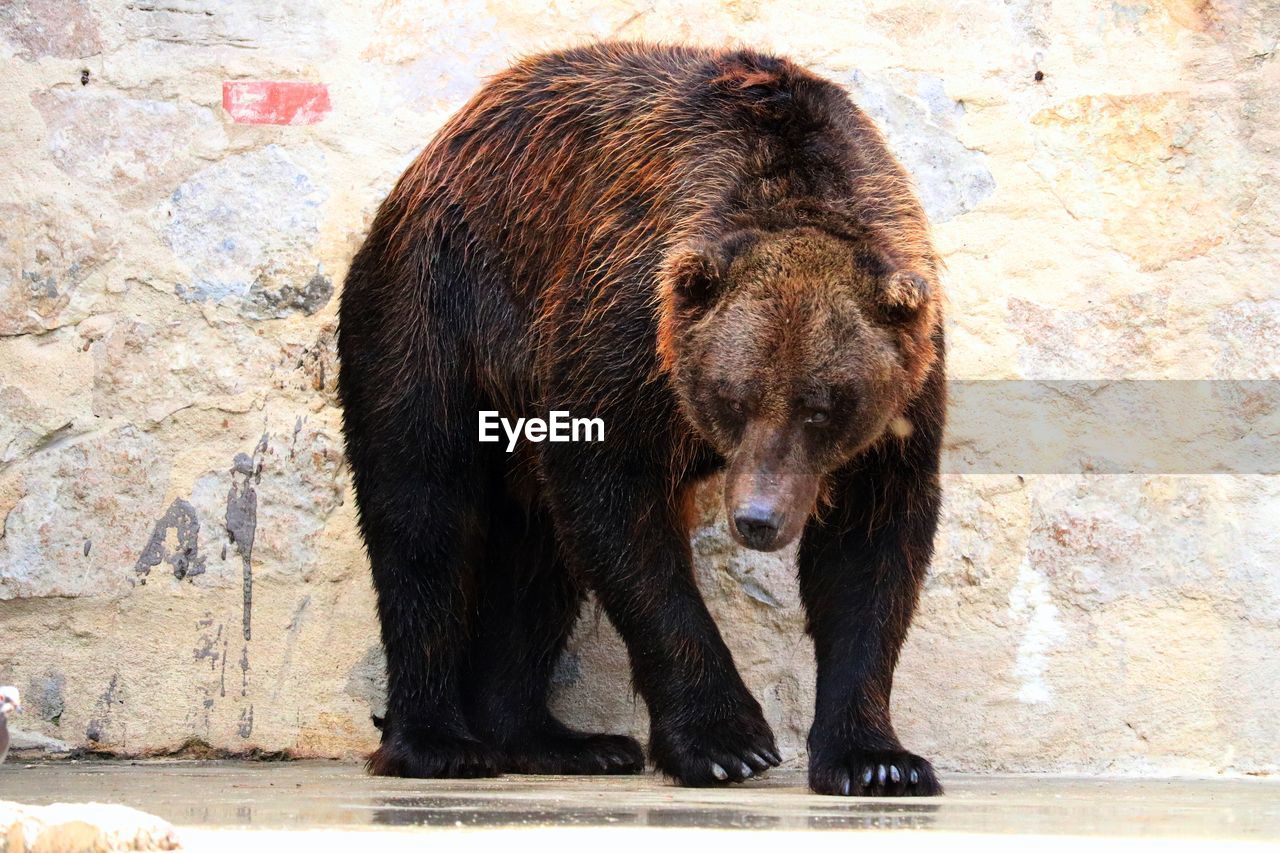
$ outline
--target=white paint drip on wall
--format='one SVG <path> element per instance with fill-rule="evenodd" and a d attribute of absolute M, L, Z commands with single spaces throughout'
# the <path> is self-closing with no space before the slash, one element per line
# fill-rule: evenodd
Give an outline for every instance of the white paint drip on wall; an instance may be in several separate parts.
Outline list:
<path fill-rule="evenodd" d="M 1025 627 L 1015 657 L 1013 673 L 1021 685 L 1017 695 L 1018 700 L 1027 704 L 1046 704 L 1052 701 L 1052 692 L 1046 678 L 1048 667 L 1048 651 L 1066 637 L 1058 618 L 1059 611 L 1051 596 L 1049 585 L 1043 575 L 1033 569 L 1025 557 L 1020 565 L 1017 580 L 1009 595 L 1009 614 L 1014 625 L 1020 623 Z"/>

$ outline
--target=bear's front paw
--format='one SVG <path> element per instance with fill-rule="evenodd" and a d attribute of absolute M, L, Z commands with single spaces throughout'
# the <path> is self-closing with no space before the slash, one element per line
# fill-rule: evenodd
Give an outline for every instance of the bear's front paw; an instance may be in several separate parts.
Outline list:
<path fill-rule="evenodd" d="M 371 775 L 413 778 L 472 778 L 497 776 L 501 769 L 501 755 L 478 740 L 456 735 L 414 732 L 396 732 L 384 735 L 383 744 L 367 759 L 366 768 Z"/>
<path fill-rule="evenodd" d="M 772 732 L 762 718 L 753 719 L 745 716 L 701 725 L 686 725 L 668 729 L 655 727 L 651 745 L 651 753 L 657 768 L 680 784 L 693 787 L 708 786 L 728 782 L 741 782 L 781 763 Z"/>
<path fill-rule="evenodd" d="M 834 760 L 811 757 L 809 777 L 810 788 L 816 793 L 849 796 L 931 796 L 941 794 L 943 789 L 931 764 L 924 758 L 903 750 L 878 750 L 852 748 Z"/>

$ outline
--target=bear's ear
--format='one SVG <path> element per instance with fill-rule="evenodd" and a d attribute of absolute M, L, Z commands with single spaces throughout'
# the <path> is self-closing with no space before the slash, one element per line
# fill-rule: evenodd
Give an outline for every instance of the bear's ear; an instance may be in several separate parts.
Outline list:
<path fill-rule="evenodd" d="M 744 230 L 733 232 L 717 240 L 696 240 L 677 251 L 668 264 L 666 272 L 672 307 L 677 315 L 687 316 L 700 313 L 710 307 L 721 292 L 726 282 L 730 265 L 735 257 L 759 238 L 758 232 Z"/>
<path fill-rule="evenodd" d="M 903 322 L 915 316 L 930 301 L 931 289 L 926 278 L 918 272 L 898 269 L 890 272 L 882 277 L 877 295 L 881 312 L 890 322 Z"/>
<path fill-rule="evenodd" d="M 678 315 L 687 315 L 700 312 L 710 306 L 719 290 L 727 267 L 722 263 L 714 245 L 699 241 L 678 252 L 671 260 L 667 273 L 671 298 L 671 306 Z"/>
<path fill-rule="evenodd" d="M 677 360 L 678 342 L 687 327 L 705 315 L 727 285 L 729 267 L 735 256 L 759 237 L 760 233 L 743 229 L 718 238 L 691 240 L 669 254 L 660 272 L 658 287 L 660 306 L 657 334 L 657 348 L 661 369 L 667 372 L 674 371 Z"/>

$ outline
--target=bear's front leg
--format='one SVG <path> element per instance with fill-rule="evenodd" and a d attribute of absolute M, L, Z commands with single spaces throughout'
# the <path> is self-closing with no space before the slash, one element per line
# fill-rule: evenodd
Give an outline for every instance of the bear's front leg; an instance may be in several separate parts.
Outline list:
<path fill-rule="evenodd" d="M 542 455 L 542 466 L 563 551 L 572 569 L 587 581 L 629 649 L 634 682 L 649 708 L 651 722 L 650 754 L 657 768 L 683 785 L 698 786 L 744 780 L 780 763 L 773 736 L 759 705 L 743 683 L 698 590 L 693 576 L 689 541 L 673 499 L 673 476 L 648 436 L 644 445 L 629 447 L 619 439 L 603 445 L 547 444 Z"/>
<path fill-rule="evenodd" d="M 891 438 L 832 477 L 832 507 L 805 528 L 799 552 L 800 585 L 817 662 L 817 693 L 815 715 L 808 740 L 811 789 L 822 794 L 878 796 L 925 796 L 943 793 L 930 762 L 902 748 L 890 718 L 890 697 L 894 672 L 931 556 L 939 508 L 936 440 L 926 425 L 905 442 Z"/>

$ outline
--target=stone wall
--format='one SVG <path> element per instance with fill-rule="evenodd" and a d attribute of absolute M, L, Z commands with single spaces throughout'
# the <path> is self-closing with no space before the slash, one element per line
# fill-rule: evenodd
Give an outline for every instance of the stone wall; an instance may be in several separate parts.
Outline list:
<path fill-rule="evenodd" d="M 20 726 L 68 745 L 132 754 L 171 750 L 195 738 L 221 749 L 353 757 L 371 748 L 382 677 L 370 583 L 355 528 L 334 392 L 334 292 L 377 204 L 415 153 L 486 76 L 522 53 L 608 36 L 744 44 L 782 51 L 847 86 L 916 177 L 948 264 L 950 368 L 953 379 L 1274 380 L 1280 373 L 1280 61 L 1280 3 L 1237 0 L 976 0 L 647 2 L 354 0 L 6 0 L 0 8 L 0 674 L 27 698 Z M 895 709 L 904 740 L 948 770 L 1274 773 L 1280 754 L 1280 484 L 1262 470 L 1098 473 L 1085 460 L 1038 473 L 950 464 L 938 558 L 899 672 Z M 813 669 L 788 561 L 735 550 L 712 517 L 694 538 L 702 588 L 791 759 L 799 758 L 810 711 Z M 621 647 L 605 620 L 590 610 L 557 674 L 557 704 L 572 722 L 643 731 L 643 705 L 631 694 Z M 1280 427 L 1263 417 L 1260 436 L 1273 442 Z"/>

